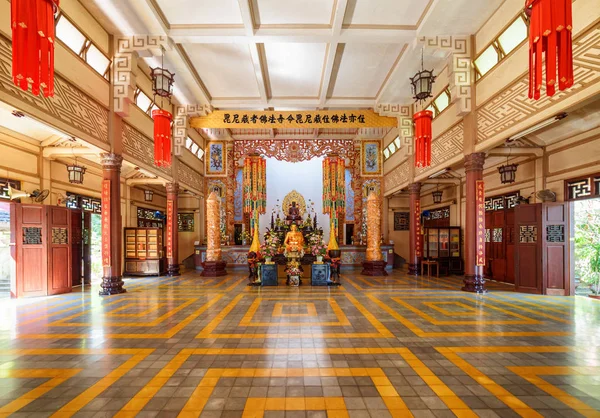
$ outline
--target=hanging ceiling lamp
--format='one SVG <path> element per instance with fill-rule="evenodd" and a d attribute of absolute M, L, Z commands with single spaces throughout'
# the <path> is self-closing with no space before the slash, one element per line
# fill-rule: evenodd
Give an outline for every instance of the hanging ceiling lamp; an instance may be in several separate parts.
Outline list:
<path fill-rule="evenodd" d="M 145 191 L 144 189 L 144 198 L 146 202 L 152 202 L 153 200 L 153 191 L 151 190 L 146 189 Z"/>
<path fill-rule="evenodd" d="M 443 194 L 443 191 L 441 191 L 436 188 L 436 191 L 433 191 L 432 194 L 433 202 L 434 204 L 438 204 L 441 203 Z"/>
<path fill-rule="evenodd" d="M 54 17 L 59 8 L 59 0 L 11 0 L 12 53 L 12 74 L 14 84 L 26 91 L 31 87 L 33 95 L 38 96 L 41 92 L 46 97 L 54 97 L 54 57 L 55 35 L 55 21 Z"/>
<path fill-rule="evenodd" d="M 77 164 L 77 159 L 75 159 L 75 163 L 67 165 L 68 177 L 70 184 L 83 184 L 84 179 L 84 175 L 86 171 L 86 167 Z"/>
<path fill-rule="evenodd" d="M 166 110 L 160 109 L 152 110 L 152 117 L 154 121 L 154 164 L 158 167 L 171 167 L 171 130 L 172 114 Z M 172 92 L 174 80 L 174 74 L 164 68 L 164 51 L 161 47 L 162 54 L 161 61 L 161 67 L 153 68 L 151 70 L 152 87 L 154 95 L 154 100 L 156 103 L 156 96 L 161 97 L 161 108 L 163 104 L 162 99 L 167 98 L 170 104 L 171 102 Z"/>
<path fill-rule="evenodd" d="M 508 161 L 508 155 L 506 164 L 499 167 L 498 170 L 500 174 L 501 178 L 501 184 L 510 184 L 515 182 L 518 164 L 509 164 Z"/>
<path fill-rule="evenodd" d="M 526 0 L 525 11 L 530 16 L 529 35 L 529 97 L 538 100 L 541 95 L 541 88 L 543 81 L 542 67 L 543 55 L 545 55 L 546 67 L 546 96 L 554 96 L 557 83 L 559 91 L 565 90 L 573 85 L 572 7 L 572 0 Z"/>
<path fill-rule="evenodd" d="M 436 77 L 433 74 L 433 70 L 425 70 L 423 63 L 423 51 L 422 49 L 421 70 L 412 78 L 410 78 L 414 98 L 416 102 L 421 102 L 433 96 L 432 95 L 432 87 Z"/>

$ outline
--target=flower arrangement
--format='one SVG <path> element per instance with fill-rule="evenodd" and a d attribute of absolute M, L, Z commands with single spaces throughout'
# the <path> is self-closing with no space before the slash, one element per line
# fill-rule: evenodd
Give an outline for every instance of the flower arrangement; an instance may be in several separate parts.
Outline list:
<path fill-rule="evenodd" d="M 262 244 L 261 247 L 261 252 L 264 257 L 271 258 L 277 255 L 278 251 L 278 249 L 267 245 L 268 244 Z"/>
<path fill-rule="evenodd" d="M 251 242 L 253 237 L 252 236 L 249 231 L 245 230 L 241 233 L 240 239 L 241 237 L 241 240 L 246 242 L 249 243 Z"/>
<path fill-rule="evenodd" d="M 269 257 L 271 258 L 278 254 L 281 245 L 281 241 L 277 233 L 268 229 L 264 236 L 264 243 L 261 247 L 262 253 L 265 257 Z"/>
<path fill-rule="evenodd" d="M 300 266 L 300 263 L 296 261 L 289 262 L 285 270 L 287 275 L 291 277 L 294 276 L 301 277 L 302 275 L 302 270 Z"/>
<path fill-rule="evenodd" d="M 317 256 L 321 256 L 321 257 L 325 256 L 327 252 L 327 248 L 323 242 L 321 236 L 317 234 L 312 234 L 309 240 L 309 244 L 312 255 Z"/>

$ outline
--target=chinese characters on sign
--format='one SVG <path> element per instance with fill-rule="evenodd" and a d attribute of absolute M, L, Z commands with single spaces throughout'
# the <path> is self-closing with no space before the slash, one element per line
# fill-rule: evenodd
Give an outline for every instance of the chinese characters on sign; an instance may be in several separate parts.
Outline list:
<path fill-rule="evenodd" d="M 222 122 L 225 124 L 241 124 L 248 125 L 252 124 L 273 125 L 282 125 L 287 121 L 288 125 L 294 123 L 298 125 L 309 124 L 351 124 L 355 123 L 364 124 L 366 123 L 364 114 L 358 114 L 351 113 L 349 114 L 345 113 L 336 113 L 331 115 L 327 114 L 313 113 L 272 113 L 268 115 L 264 114 L 248 113 L 224 113 Z"/>
<path fill-rule="evenodd" d="M 174 209 L 172 200 L 167 200 L 167 208 L 166 231 L 166 247 L 167 258 L 173 258 L 173 209 Z"/>
<path fill-rule="evenodd" d="M 415 203 L 415 215 L 414 213 L 415 221 L 415 227 L 417 232 L 416 236 L 415 249 L 415 254 L 418 258 L 422 256 L 422 236 L 420 216 L 421 214 L 420 206 L 420 202 L 418 199 Z"/>
<path fill-rule="evenodd" d="M 110 243 L 111 241 L 110 218 L 110 203 L 111 181 L 105 179 L 102 183 L 101 205 L 102 209 L 101 212 L 102 220 L 101 218 L 102 240 L 102 261 L 103 267 L 110 267 L 111 263 Z"/>
<path fill-rule="evenodd" d="M 485 237 L 486 233 L 485 228 L 485 197 L 484 180 L 476 180 L 476 202 L 477 226 L 476 230 L 477 252 L 477 266 L 485 266 Z"/>

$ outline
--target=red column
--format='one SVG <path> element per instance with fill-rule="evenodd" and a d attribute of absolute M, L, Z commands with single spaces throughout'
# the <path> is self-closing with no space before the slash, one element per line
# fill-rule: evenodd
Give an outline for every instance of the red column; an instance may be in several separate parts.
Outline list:
<path fill-rule="evenodd" d="M 483 168 L 485 160 L 485 153 L 473 153 L 465 156 L 466 186 L 466 207 L 465 240 L 464 244 L 465 254 L 465 274 L 463 291 L 478 293 L 486 293 L 485 282 L 483 274 L 483 266 L 477 264 L 477 254 L 478 250 L 477 245 L 478 221 L 477 182 L 483 180 Z"/>
<path fill-rule="evenodd" d="M 418 183 L 413 183 L 408 186 L 409 196 L 409 208 L 410 212 L 409 229 L 409 249 L 408 272 L 412 275 L 419 275 L 419 265 L 422 254 L 422 242 L 420 218 L 421 213 L 420 204 L 420 199 L 421 183 L 417 182 Z"/>
<path fill-rule="evenodd" d="M 179 276 L 180 274 L 178 255 L 178 221 L 177 217 L 178 209 L 178 199 L 179 183 L 166 183 L 167 201 L 167 213 L 165 237 L 167 252 L 167 274 L 170 276 Z"/>
<path fill-rule="evenodd" d="M 121 264 L 122 250 L 122 229 L 121 206 L 120 175 L 121 167 L 123 159 L 120 154 L 110 153 L 101 154 L 103 172 L 102 195 L 102 252 L 103 274 L 100 293 L 101 296 L 125 293 L 126 291 L 123 287 Z"/>

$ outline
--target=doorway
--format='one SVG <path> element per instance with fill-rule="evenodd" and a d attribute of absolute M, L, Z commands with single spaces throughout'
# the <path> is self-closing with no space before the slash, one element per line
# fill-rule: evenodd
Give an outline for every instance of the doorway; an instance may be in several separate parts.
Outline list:
<path fill-rule="evenodd" d="M 597 251 L 600 251 L 600 198 L 580 200 L 572 202 L 574 240 L 573 257 L 574 265 L 575 295 L 582 296 L 586 296 L 592 294 L 598 295 L 600 288 L 600 273 L 593 270 L 593 262 Z"/>
<path fill-rule="evenodd" d="M 91 220 L 91 235 L 90 239 L 91 269 L 91 279 L 92 283 L 96 283 L 101 282 L 103 273 L 102 262 L 102 242 L 101 219 L 101 214 L 93 213 L 90 214 Z"/>
<path fill-rule="evenodd" d="M 11 282 L 14 282 L 16 272 L 16 268 L 13 256 L 11 254 L 11 240 L 11 231 L 10 222 L 11 220 L 10 203 L 0 202 L 0 299 L 5 298 L 10 298 L 11 294 Z"/>

